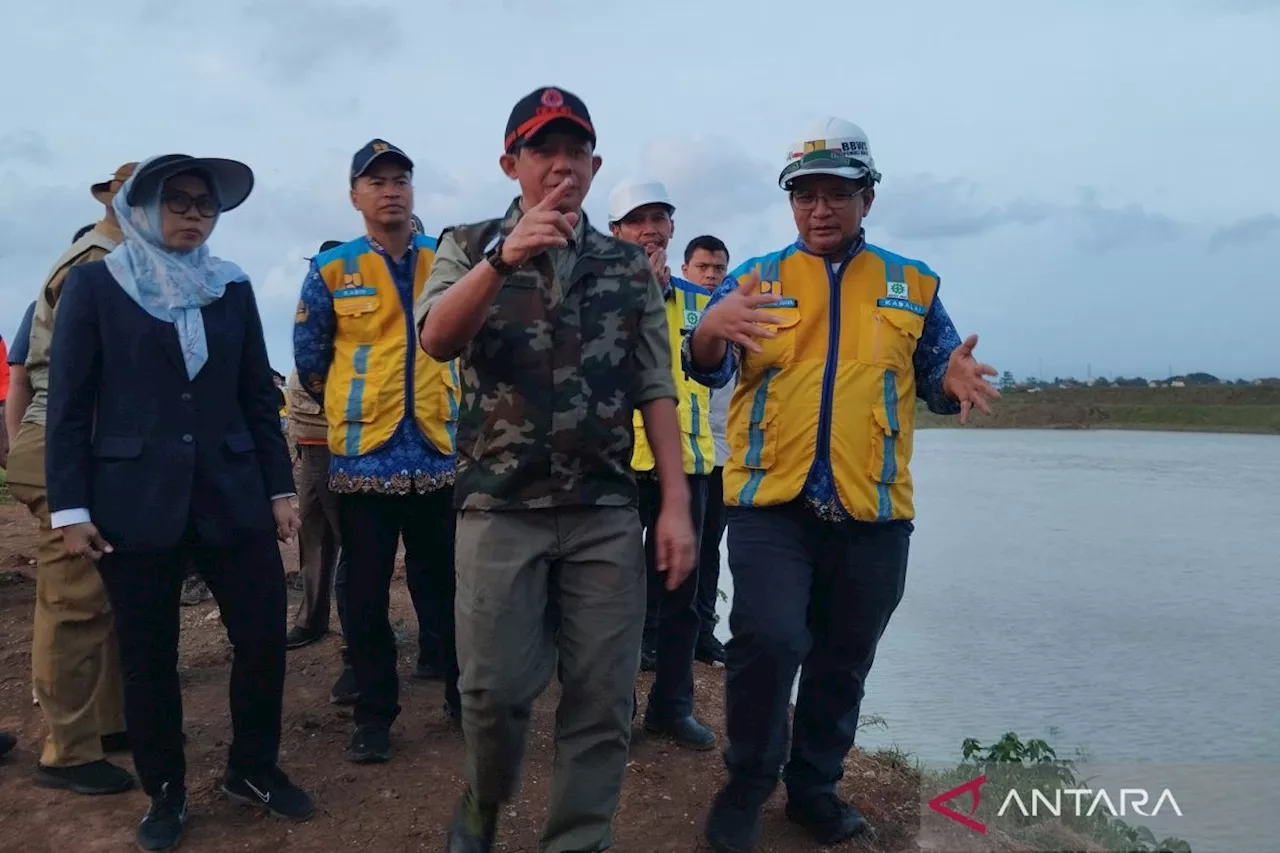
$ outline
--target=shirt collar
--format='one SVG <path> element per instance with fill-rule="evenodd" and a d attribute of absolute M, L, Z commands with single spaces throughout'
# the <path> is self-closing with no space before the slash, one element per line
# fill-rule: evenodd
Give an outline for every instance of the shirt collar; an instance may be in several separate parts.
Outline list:
<path fill-rule="evenodd" d="M 395 261 L 390 252 L 384 247 L 371 235 L 366 234 L 366 239 L 373 249 L 383 255 L 394 263 Z M 409 245 L 404 257 L 401 259 L 401 263 L 413 255 L 417 248 L 415 241 L 411 238 Z"/>

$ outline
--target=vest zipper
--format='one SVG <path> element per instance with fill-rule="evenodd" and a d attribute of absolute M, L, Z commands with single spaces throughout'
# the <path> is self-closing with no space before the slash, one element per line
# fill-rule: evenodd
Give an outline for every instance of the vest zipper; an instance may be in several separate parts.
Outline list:
<path fill-rule="evenodd" d="M 416 420 L 415 388 L 416 368 L 416 354 L 417 344 L 413 321 L 413 287 L 416 280 L 416 267 L 418 259 L 414 248 L 411 244 L 408 252 L 414 252 L 414 262 L 409 271 L 407 305 L 406 296 L 401 290 L 395 267 L 389 256 L 383 259 L 391 275 L 393 288 L 400 303 L 405 319 L 407 339 L 406 367 L 405 372 L 405 412 L 403 416 L 411 419 L 415 428 L 421 429 Z"/>
<path fill-rule="evenodd" d="M 820 413 L 817 441 L 817 465 L 825 465 L 832 475 L 832 500 L 839 505 L 838 494 L 835 490 L 834 475 L 830 457 L 830 436 L 835 378 L 837 370 L 839 352 L 841 309 L 841 282 L 845 271 L 853 256 L 849 255 L 840 265 L 838 269 L 834 268 L 829 259 L 824 258 L 830 288 L 828 353 L 823 376 Z"/>

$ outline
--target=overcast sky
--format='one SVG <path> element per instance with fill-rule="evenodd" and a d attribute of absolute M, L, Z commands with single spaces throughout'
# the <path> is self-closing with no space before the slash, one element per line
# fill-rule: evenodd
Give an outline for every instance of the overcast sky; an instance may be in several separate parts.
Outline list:
<path fill-rule="evenodd" d="M 808 4 L 770 0 L 651 0 L 642 4 L 579 0 L 470 0 L 364 3 L 354 0 L 115 0 L 6 4 L 0 111 L 0 331 L 8 338 L 45 275 L 76 229 L 101 213 L 86 188 L 125 161 L 168 152 L 241 158 L 255 169 L 259 183 L 247 204 L 221 220 L 210 248 L 247 269 L 256 283 L 273 361 L 284 373 L 292 366 L 291 326 L 306 257 L 325 239 L 350 239 L 362 229 L 346 195 L 350 154 L 375 135 L 398 144 L 417 160 L 417 211 L 429 229 L 500 214 L 515 191 L 496 166 L 506 118 L 513 102 L 533 88 L 556 84 L 580 95 L 594 114 L 604 165 L 587 201 L 588 215 L 601 227 L 611 184 L 637 171 L 666 181 L 677 206 L 676 246 L 705 231 L 723 237 L 737 261 L 793 240 L 794 226 L 776 178 L 794 134 L 816 118 L 835 115 L 864 127 L 883 178 L 867 229 L 873 243 L 925 260 L 942 276 L 942 297 L 962 333 L 978 332 L 980 356 L 1018 375 L 1160 375 L 1204 370 L 1226 377 L 1280 375 L 1280 277 L 1280 2 L 1273 0 L 944 0 Z"/>

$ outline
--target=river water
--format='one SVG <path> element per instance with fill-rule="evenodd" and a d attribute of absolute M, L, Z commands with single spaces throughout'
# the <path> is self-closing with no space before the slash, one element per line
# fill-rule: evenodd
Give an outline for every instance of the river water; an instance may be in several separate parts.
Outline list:
<path fill-rule="evenodd" d="M 1200 818 L 1133 820 L 1196 841 L 1195 850 L 1280 851 L 1280 437 L 1123 431 L 948 430 L 920 430 L 913 462 L 917 513 L 906 595 L 886 633 L 867 686 L 862 714 L 883 717 L 887 729 L 868 728 L 858 738 L 865 748 L 896 746 L 927 765 L 955 764 L 966 736 L 988 745 L 1006 732 L 1047 739 L 1065 759 L 1082 750 L 1090 761 L 1113 769 L 1142 767 L 1148 784 L 1178 792 L 1167 780 L 1179 779 L 1182 811 Z M 732 576 L 722 570 L 721 588 L 732 598 Z M 727 617 L 718 630 L 728 639 Z"/>

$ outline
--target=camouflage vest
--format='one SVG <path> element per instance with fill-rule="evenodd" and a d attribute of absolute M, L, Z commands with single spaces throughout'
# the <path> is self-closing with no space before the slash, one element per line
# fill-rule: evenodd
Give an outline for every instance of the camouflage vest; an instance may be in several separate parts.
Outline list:
<path fill-rule="evenodd" d="M 535 509 L 565 506 L 630 506 L 636 501 L 637 487 L 632 469 L 635 354 L 651 275 L 643 251 L 597 231 L 584 221 L 576 257 L 564 255 L 562 265 L 543 253 L 503 282 L 480 331 L 460 355 L 461 406 L 456 430 L 457 464 L 454 501 L 460 509 Z M 520 211 L 514 204 L 507 217 L 445 231 L 440 240 L 453 240 L 474 267 L 497 235 L 514 227 Z M 557 277 L 556 266 L 567 273 Z"/>

